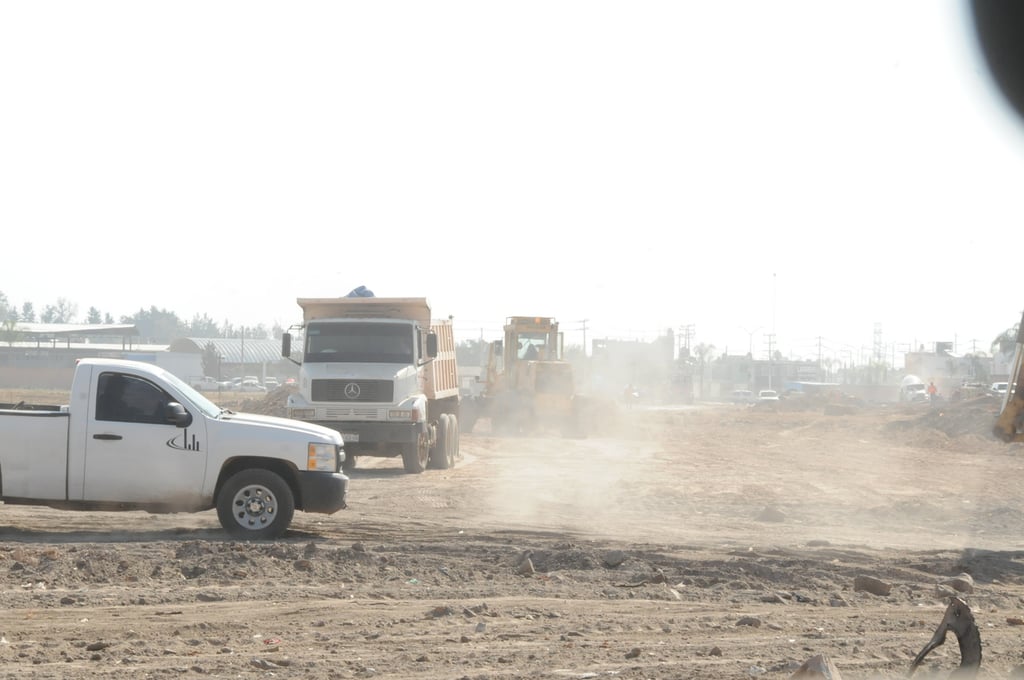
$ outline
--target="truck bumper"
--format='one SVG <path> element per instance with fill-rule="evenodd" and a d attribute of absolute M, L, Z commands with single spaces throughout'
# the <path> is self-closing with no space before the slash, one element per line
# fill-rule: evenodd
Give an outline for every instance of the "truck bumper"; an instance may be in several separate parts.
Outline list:
<path fill-rule="evenodd" d="M 347 507 L 346 501 L 349 479 L 346 475 L 339 473 L 333 473 L 306 471 L 298 471 L 297 480 L 303 511 L 313 513 L 332 514 Z"/>
<path fill-rule="evenodd" d="M 426 423 L 355 422 L 333 421 L 314 421 L 319 425 L 336 430 L 341 433 L 346 440 L 346 448 L 351 444 L 415 444 L 421 434 L 426 433 Z M 352 439 L 353 434 L 357 439 Z"/>

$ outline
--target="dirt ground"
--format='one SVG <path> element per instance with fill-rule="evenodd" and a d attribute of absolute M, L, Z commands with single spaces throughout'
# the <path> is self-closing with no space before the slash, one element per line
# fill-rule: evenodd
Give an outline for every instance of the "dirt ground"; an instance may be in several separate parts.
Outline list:
<path fill-rule="evenodd" d="M 462 438 L 463 458 L 453 470 L 406 475 L 398 459 L 362 459 L 352 475 L 350 508 L 331 516 L 299 514 L 286 538 L 270 543 L 233 542 L 220 530 L 215 514 L 82 513 L 12 506 L 0 508 L 0 667 L 4 678 L 286 677 L 291 678 L 789 678 L 810 656 L 825 654 L 846 679 L 903 677 L 936 628 L 951 594 L 964 596 L 978 620 L 983 648 L 982 677 L 1009 678 L 1024 661 L 1024 505 L 1021 495 L 1024 448 L 995 441 L 989 434 L 997 406 L 985 398 L 936 408 L 782 402 L 777 409 L 717 405 L 623 410 L 613 433 L 579 439 L 552 437 L 491 438 L 485 430 Z M 961 660 L 953 635 L 927 658 L 914 677 L 945 679 Z M 245 410 L 274 411 L 273 397 L 244 404 Z"/>

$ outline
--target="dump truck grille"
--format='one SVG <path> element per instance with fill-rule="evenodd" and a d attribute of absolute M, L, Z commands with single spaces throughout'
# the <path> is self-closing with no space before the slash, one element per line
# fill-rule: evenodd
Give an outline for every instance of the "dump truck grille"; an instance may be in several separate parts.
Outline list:
<path fill-rule="evenodd" d="M 332 407 L 324 409 L 324 418 L 327 420 L 339 420 L 356 419 L 368 421 L 373 421 L 377 420 L 382 421 L 386 420 L 386 409 Z"/>
<path fill-rule="evenodd" d="M 312 381 L 312 401 L 317 402 L 366 402 L 389 403 L 393 402 L 394 386 L 392 381 L 369 380 L 319 379 Z"/>

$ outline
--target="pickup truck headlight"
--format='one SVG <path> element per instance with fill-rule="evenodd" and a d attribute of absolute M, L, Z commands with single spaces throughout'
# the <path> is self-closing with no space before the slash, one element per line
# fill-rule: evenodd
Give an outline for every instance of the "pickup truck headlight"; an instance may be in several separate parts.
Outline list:
<path fill-rule="evenodd" d="M 335 472 L 337 468 L 337 463 L 336 448 L 334 444 L 322 443 L 314 443 L 312 442 L 308 444 L 307 462 L 307 470 L 312 471 L 322 471 Z"/>

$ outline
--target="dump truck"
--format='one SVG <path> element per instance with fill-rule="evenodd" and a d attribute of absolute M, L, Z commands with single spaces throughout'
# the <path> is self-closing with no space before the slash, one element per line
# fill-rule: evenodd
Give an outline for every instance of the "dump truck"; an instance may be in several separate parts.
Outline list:
<path fill-rule="evenodd" d="M 427 469 L 449 469 L 461 458 L 459 424 L 460 397 L 453 327 L 450 319 L 433 320 L 427 298 L 343 297 L 335 298 L 297 298 L 297 302 L 303 313 L 303 324 L 291 328 L 282 336 L 282 355 L 299 365 L 298 390 L 287 397 L 287 417 L 330 427 L 343 435 L 345 453 L 344 471 L 353 470 L 359 457 L 401 457 L 406 473 L 418 474 Z M 293 357 L 293 330 L 302 333 L 300 358 Z"/>
<path fill-rule="evenodd" d="M 588 400 L 576 394 L 573 366 L 563 357 L 563 337 L 557 321 L 551 317 L 512 316 L 506 318 L 503 338 L 490 343 L 481 393 L 463 403 L 463 427 L 470 433 L 479 419 L 489 419 L 494 434 L 519 434 L 555 429 L 568 436 L 583 436 L 587 431 L 592 413 Z"/>

